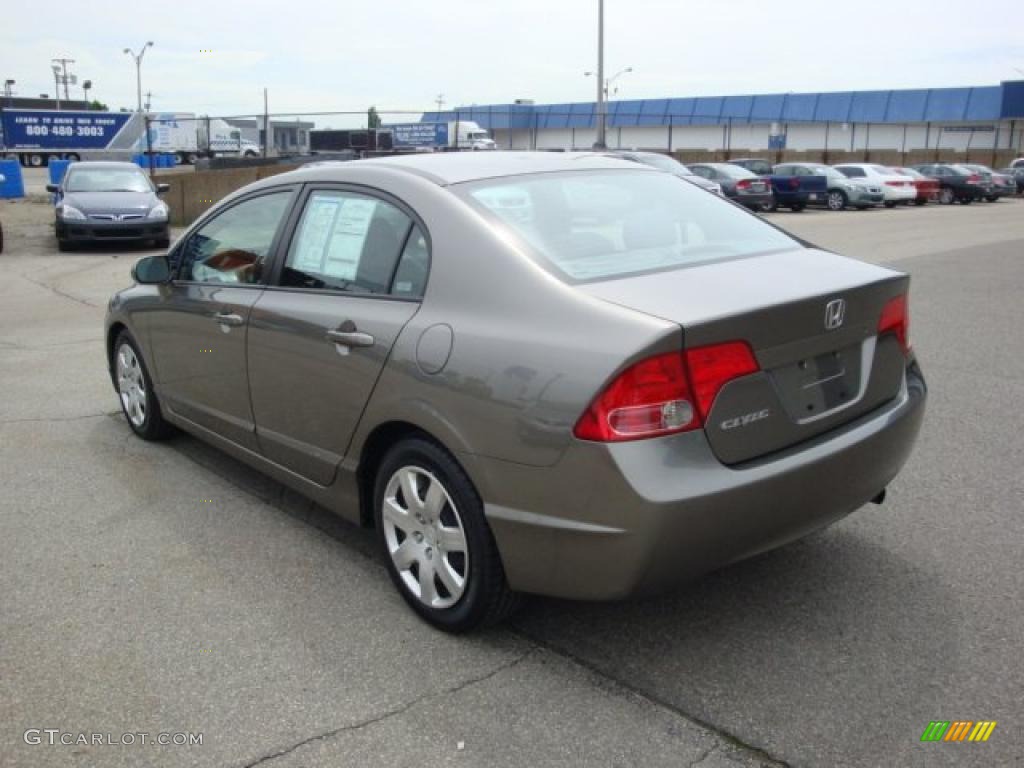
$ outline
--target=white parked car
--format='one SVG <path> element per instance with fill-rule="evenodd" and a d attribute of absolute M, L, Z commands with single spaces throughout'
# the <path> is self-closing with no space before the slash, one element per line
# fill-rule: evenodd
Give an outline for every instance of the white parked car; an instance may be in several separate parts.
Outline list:
<path fill-rule="evenodd" d="M 909 204 L 916 200 L 917 194 L 916 186 L 912 177 L 898 173 L 891 168 L 877 164 L 863 163 L 847 163 L 833 166 L 848 178 L 871 182 L 881 187 L 884 195 L 884 205 L 890 209 L 899 203 Z"/>

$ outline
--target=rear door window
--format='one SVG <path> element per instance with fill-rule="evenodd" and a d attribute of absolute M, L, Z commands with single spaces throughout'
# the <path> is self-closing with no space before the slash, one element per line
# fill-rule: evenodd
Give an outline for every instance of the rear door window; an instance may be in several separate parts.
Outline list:
<path fill-rule="evenodd" d="M 375 294 L 394 294 L 406 297 L 419 297 L 425 285 L 429 258 L 425 236 L 409 216 L 395 205 L 379 198 L 350 191 L 316 190 L 310 195 L 291 243 L 280 280 L 281 286 Z"/>

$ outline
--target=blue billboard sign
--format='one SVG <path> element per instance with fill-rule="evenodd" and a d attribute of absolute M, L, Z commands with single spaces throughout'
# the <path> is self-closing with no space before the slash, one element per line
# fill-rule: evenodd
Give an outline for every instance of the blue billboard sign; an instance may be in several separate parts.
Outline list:
<path fill-rule="evenodd" d="M 447 146 L 449 142 L 448 129 L 448 123 L 410 123 L 387 126 L 392 132 L 394 145 L 399 146 L 432 147 Z"/>
<path fill-rule="evenodd" d="M 9 149 L 105 149 L 131 117 L 132 113 L 34 111 L 30 110 L 4 110 L 0 116 L 1 127 L 0 144 Z"/>

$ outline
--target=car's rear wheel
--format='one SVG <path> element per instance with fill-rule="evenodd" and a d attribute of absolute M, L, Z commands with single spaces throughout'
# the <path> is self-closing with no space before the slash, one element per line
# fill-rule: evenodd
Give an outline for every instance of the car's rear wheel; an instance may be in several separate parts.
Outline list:
<path fill-rule="evenodd" d="M 507 585 L 498 550 L 484 516 L 482 502 L 465 472 L 445 450 L 424 438 L 410 438 L 397 443 L 383 459 L 377 472 L 374 493 L 376 525 L 389 574 L 403 598 L 417 614 L 438 628 L 451 632 L 463 632 L 504 619 L 516 607 L 516 597 Z"/>
<path fill-rule="evenodd" d="M 951 205 L 955 200 L 955 195 L 952 189 L 948 187 L 943 187 L 939 194 L 939 203 L 945 205 Z"/>
<path fill-rule="evenodd" d="M 157 440 L 165 438 L 173 432 L 171 426 L 164 421 L 157 397 L 152 387 L 152 382 L 137 346 L 128 331 L 122 331 L 115 342 L 113 364 L 116 385 L 123 412 L 132 430 L 139 436 L 147 440 Z"/>
<path fill-rule="evenodd" d="M 826 203 L 829 210 L 840 211 L 846 208 L 848 201 L 846 194 L 840 190 L 835 190 L 828 193 L 826 200 Z"/>

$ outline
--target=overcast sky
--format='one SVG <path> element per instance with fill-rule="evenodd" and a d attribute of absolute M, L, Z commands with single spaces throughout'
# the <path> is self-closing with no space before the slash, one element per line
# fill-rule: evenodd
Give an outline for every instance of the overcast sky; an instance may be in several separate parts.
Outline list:
<path fill-rule="evenodd" d="M 594 81 L 582 74 L 596 65 L 596 0 L 386 0 L 382 1 L 322 0 L 219 2 L 181 0 L 134 3 L 106 0 L 36 3 L 14 0 L 0 14 L 0 78 L 15 78 L 17 95 L 54 94 L 50 58 L 61 56 L 77 59 L 71 70 L 94 83 L 93 95 L 114 109 L 135 106 L 135 67 L 123 49 L 154 41 L 143 62 L 143 90 L 153 90 L 153 109 L 228 115 L 262 112 L 262 87 L 269 87 L 271 112 L 305 112 L 367 108 L 429 109 L 440 92 L 448 106 L 505 102 L 521 97 L 548 103 L 594 99 Z M 826 3 L 821 0 L 702 0 L 606 0 L 606 73 L 630 66 L 635 70 L 619 79 L 619 98 L 994 84 L 1007 79 L 1024 79 L 1024 0 L 917 0 Z"/>

